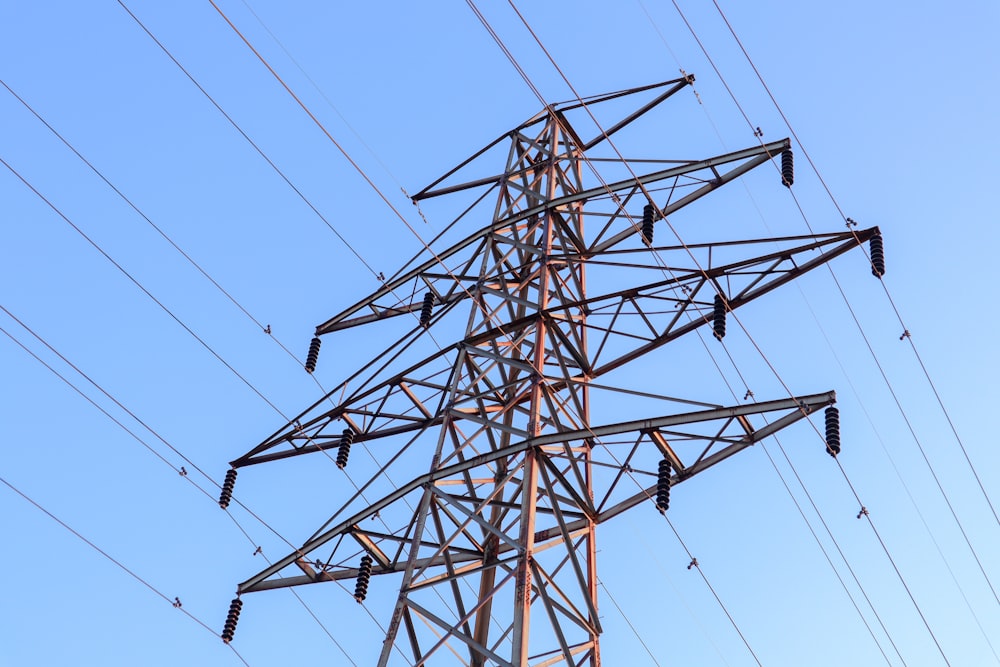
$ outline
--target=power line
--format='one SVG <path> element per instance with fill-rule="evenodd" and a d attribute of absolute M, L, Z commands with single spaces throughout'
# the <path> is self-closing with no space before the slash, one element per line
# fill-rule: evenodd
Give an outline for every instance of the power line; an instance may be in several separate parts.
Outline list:
<path fill-rule="evenodd" d="M 266 327 L 262 324 L 210 275 L 180 247 L 158 226 L 110 181 L 48 122 L 33 108 L 0 78 L 0 83 L 24 106 L 58 138 L 80 159 L 93 171 L 122 199 L 151 226 L 178 252 L 235 305 L 253 322 L 266 333 L 271 334 L 276 343 L 290 356 L 297 361 L 295 355 L 270 332 L 270 326 Z M 324 394 L 327 393 L 315 376 L 311 375 Z M 4 308 L 5 312 L 23 326 L 25 325 Z M 351 476 L 347 475 L 349 481 L 358 489 Z M 333 462 L 329 453 L 324 450 L 324 454 Z M 129 412 L 133 418 L 142 423 L 135 415 Z M 70 363 L 65 358 L 59 355 L 65 362 Z M 81 372 L 87 380 L 91 379 Z M 365 450 L 371 455 L 370 451 L 364 446 Z M 115 401 L 119 406 L 125 409 L 121 404 Z M 74 366 L 74 370 L 80 371 Z M 165 444 L 170 445 L 164 441 Z"/>
<path fill-rule="evenodd" d="M 259 397 L 280 415 L 284 417 L 283 412 L 231 365 L 216 351 L 158 299 L 151 292 L 89 236 L 28 181 L 13 167 L 0 156 L 0 162 L 27 187 L 117 269 L 196 340 Z"/>
<path fill-rule="evenodd" d="M 926 628 L 934 641 L 946 663 L 949 663 L 933 631 L 907 585 L 880 535 L 875 527 L 874 523 L 869 516 L 869 522 L 885 552 L 908 594 L 918 613 L 923 621 Z M 582 103 L 583 100 L 576 91 L 544 45 L 518 9 L 512 0 L 508 0 L 508 2 L 537 43 L 546 55 L 550 62 L 573 92 L 577 99 Z M 781 379 L 773 365 L 767 358 L 763 351 L 750 335 L 745 326 L 734 316 L 734 318 L 743 330 L 752 344 L 758 351 L 762 358 L 772 371 L 781 384 L 783 385 L 790 396 L 794 395 Z M 847 476 L 840 462 L 838 460 L 838 466 L 855 495 L 856 498 L 860 501 L 854 488 Z M 604 133 L 606 139 L 618 155 L 624 162 L 624 158 L 614 145 L 614 142 Z M 683 242 L 670 222 L 664 218 L 665 221 L 679 241 L 683 244 Z M 642 183 L 638 183 L 648 197 L 652 200 Z M 600 125 L 591 113 L 590 117 L 600 129 Z M 696 260 L 692 254 L 692 259 Z M 589 108 L 587 110 L 589 115 Z M 818 429 L 817 434 L 819 435 Z"/>
<path fill-rule="evenodd" d="M 380 274 L 374 269 L 319 210 L 268 156 L 263 151 L 217 102 L 129 8 L 122 0 L 117 0 L 119 5 L 126 11 L 133 20 L 211 103 L 222 115 L 299 197 L 372 274 L 377 278 Z"/>
<path fill-rule="evenodd" d="M 179 610 L 211 634 L 221 638 L 212 628 L 178 603 L 176 598 L 172 599 L 131 569 L 109 554 L 83 535 L 49 511 L 0 475 L 0 482 L 75 536 L 127 574 L 147 588 L 159 597 Z M 229 647 L 241 662 L 249 667 L 249 664 L 231 644 Z"/>
<path fill-rule="evenodd" d="M 493 38 L 498 45 L 527 84 L 543 104 L 548 108 L 548 104 L 537 88 L 509 50 L 492 27 L 489 22 L 476 6 L 474 0 L 467 0 L 467 3 Z M 532 35 L 536 42 L 562 77 L 565 82 L 579 101 L 583 103 L 582 97 L 578 94 L 538 37 L 524 18 L 512 1 L 508 0 L 508 2 L 512 8 Z M 699 568 L 699 572 L 711 592 L 744 643 L 750 653 L 758 664 L 761 665 L 760 661 L 747 640 L 745 636 L 719 596 L 709 582 L 706 575 Z M 652 198 L 645 186 L 638 178 L 617 148 L 608 136 L 606 132 L 587 107 L 586 104 L 582 104 L 584 109 L 609 143 L 636 181 L 640 188 L 651 202 Z M 607 187 L 600 175 L 585 155 L 583 159 L 587 162 L 595 176 L 601 181 L 605 188 Z M 678 533 L 674 530 L 675 534 L 682 545 L 687 550 Z M 679 237 L 675 230 L 674 233 L 683 246 L 683 241 Z M 633 220 L 629 219 L 633 226 L 637 228 L 637 226 Z M 659 210 L 660 218 L 666 219 Z M 669 271 L 663 263 L 664 270 Z M 635 481 L 630 472 L 629 476 Z M 691 254 L 689 248 L 687 253 Z M 693 558 L 691 562 L 695 562 Z M 692 259 L 695 259 L 692 254 Z"/>
<path fill-rule="evenodd" d="M 214 6 L 214 3 L 213 4 Z M 221 13 L 221 12 L 220 11 L 220 13 Z M 251 48 L 252 48 L 252 47 L 251 46 Z M 259 58 L 259 55 L 258 56 Z M 273 73 L 273 70 L 272 71 Z M 290 91 L 289 90 L 289 92 L 290 92 Z M 310 113 L 310 115 L 311 115 L 311 114 Z M 332 137 L 331 138 L 332 140 Z"/>
<path fill-rule="evenodd" d="M 896 304 L 884 280 L 881 285 L 910 346 L 944 416 L 983 497 L 986 501 L 998 526 L 1000 526 L 1000 518 L 994 505 L 988 494 L 951 417 L 930 375 Z M 790 132 L 795 139 L 820 183 L 842 218 L 847 219 L 836 198 L 799 138 L 787 117 L 733 27 L 717 0 L 712 0 L 713 4 L 724 21 L 731 34 Z M 978 565 L 991 589 L 999 605 L 1000 600 L 978 557 L 973 550 Z M 949 501 L 948 504 L 971 550 L 973 549 L 963 528 Z M 941 486 L 935 474 L 935 481 Z"/>
<path fill-rule="evenodd" d="M 325 101 L 328 105 L 392 180 L 402 189 L 405 196 L 405 189 L 385 163 L 364 139 L 341 112 L 325 92 L 321 88 L 284 44 L 246 0 L 241 0 L 242 3 L 300 72 Z"/>
<path fill-rule="evenodd" d="M 660 663 L 641 636 L 629 617 L 618 603 L 604 582 L 598 579 L 598 583 L 604 590 L 606 594 L 634 634 L 637 640 L 654 663 L 659 667 Z"/>
<path fill-rule="evenodd" d="M 900 412 L 904 419 L 910 427 L 911 433 L 926 462 L 931 473 L 937 483 L 943 498 L 948 505 L 957 524 L 965 539 L 966 543 L 978 565 L 981 572 L 986 580 L 988 585 L 993 592 L 996 600 L 996 593 L 992 583 L 989 578 L 984 569 L 977 553 L 967 535 L 962 525 L 952 507 L 949 499 L 943 488 L 938 480 L 936 473 L 931 466 L 923 447 L 918 437 L 910 424 L 909 419 L 904 410 L 895 393 L 895 391 L 887 376 L 886 376 L 876 355 L 865 332 L 853 311 L 853 308 L 847 298 L 834 272 L 832 267 L 828 265 L 827 268 L 839 290 L 844 301 L 850 311 L 861 334 L 869 348 L 869 349 L 876 364 L 879 368 L 880 372 L 882 372 L 884 381 L 892 394 L 897 403 L 897 407 L 899 408 Z M 980 630 L 996 657 L 996 650 L 993 648 L 992 643 L 989 639 L 976 612 L 972 607 L 964 590 L 956 578 L 952 569 L 940 548 L 929 527 L 923 517 L 912 496 L 907 488 L 907 492 L 910 496 L 911 501 L 924 523 L 925 528 L 928 532 L 938 551 L 946 567 L 951 575 L 953 581 L 964 599 Z M 704 54 L 712 66 L 723 85 L 726 89 L 734 103 L 740 111 L 749 127 L 754 130 L 754 127 L 739 101 L 728 84 L 724 77 L 716 66 L 714 62 L 695 32 L 693 28 L 687 20 L 675 1 L 674 5 L 683 20 Z M 810 232 L 813 231 L 805 212 L 801 204 L 793 191 L 790 188 L 790 193 Z M 798 137 L 782 112 L 782 116 L 796 140 L 798 142 Z M 806 153 L 808 161 L 815 172 L 817 170 L 816 166 Z M 951 422 L 950 417 L 945 410 L 945 415 L 948 419 L 954 432 L 954 426 Z M 886 455 L 889 456 L 891 463 L 895 469 L 895 464 L 886 451 Z M 710 118 L 710 121 L 716 130 L 716 134 L 719 134 L 718 130 Z M 883 290 L 888 290 L 887 286 L 883 280 Z M 938 396 L 936 390 L 935 393 L 940 404 L 941 401 L 940 396 Z M 966 453 L 966 459 L 971 468 L 971 461 L 968 460 L 968 456 Z M 754 132 L 755 136 L 760 137 L 759 131 Z M 906 488 L 905 480 L 904 482 L 900 476 L 900 480 Z M 647 11 L 647 16 L 652 23 L 652 17 L 649 16 Z M 906 337 L 911 339 L 911 345 L 913 344 L 912 339 L 908 334 Z M 827 189 L 828 195 L 829 193 L 832 199 L 832 193 Z M 933 383 L 931 381 L 931 388 L 935 390 Z M 927 374 L 926 368 L 923 368 L 925 375 Z M 749 55 L 744 51 L 749 61 Z M 897 476 L 899 476 L 899 471 L 896 469 Z M 945 406 L 941 405 L 943 411 Z M 836 358 L 836 353 L 834 350 L 834 355 Z M 735 34 L 734 37 L 739 41 Z M 899 317 L 898 310 L 897 312 L 897 317 Z M 758 73 L 758 77 L 760 77 L 759 70 Z M 813 311 L 813 317 L 816 317 Z M 900 322 L 902 325 L 902 321 L 900 317 Z M 857 394 L 856 388 L 854 393 Z M 928 381 L 930 382 L 930 378 L 928 377 Z M 963 448 L 963 454 L 965 451 L 963 446 Z M 975 475 L 975 471 L 973 468 L 973 472 Z M 732 30 L 731 25 L 729 30 Z M 755 66 L 754 67 L 755 71 L 757 71 Z M 775 100 L 775 105 L 778 105 Z M 895 309 L 895 304 L 892 305 Z M 819 324 L 818 319 L 816 324 Z M 847 382 L 850 382 L 849 377 Z M 854 388 L 851 382 L 852 389 Z M 904 324 L 904 331 L 906 331 Z M 920 360 L 918 354 L 918 361 Z M 742 49 L 742 44 L 740 44 L 740 45 Z M 750 65 L 753 65 L 752 61 Z M 826 185 L 824 182 L 824 188 Z M 750 196 L 752 200 L 752 195 L 750 195 Z M 997 602 L 1000 602 L 999 598 Z M 847 220 L 850 221 L 849 217 Z M 891 301 L 891 295 L 890 298 L 890 303 Z M 838 210 L 840 210 L 838 205 Z M 761 81 L 763 83 L 762 78 Z M 769 89 L 768 92 L 770 94 Z M 819 176 L 818 171 L 817 174 Z M 820 178 L 822 180 L 821 175 Z M 822 325 L 820 325 L 821 329 Z M 707 108 L 706 113 L 707 115 Z M 859 244 L 860 246 L 860 239 Z M 883 449 L 884 451 L 884 444 Z M 978 482 L 978 475 L 977 480 Z"/>
<path fill-rule="evenodd" d="M 236 27 L 215 3 L 210 0 L 211 4 L 233 30 L 244 42 L 293 98 L 344 156 L 396 215 L 424 245 L 430 251 L 429 245 L 422 239 L 420 235 L 391 203 L 370 178 L 334 138 L 270 65 Z M 246 139 L 257 148 L 250 138 L 241 130 L 179 63 L 125 5 L 119 0 L 119 2 L 140 26 L 188 76 L 192 81 L 216 106 Z M 343 239 L 340 234 L 333 230 L 337 235 L 374 274 L 373 268 Z M 363 500 L 364 498 L 363 489 L 357 485 L 349 474 L 344 474 Z M 320 449 L 330 461 L 336 463 L 328 451 Z M 277 170 L 273 163 L 258 149 L 262 156 Z M 366 446 L 364 448 L 374 460 L 373 456 Z M 282 414 L 286 420 L 289 418 Z"/>
<path fill-rule="evenodd" d="M 88 402 L 160 460 L 190 483 L 216 505 L 215 497 L 194 481 L 183 467 L 179 468 L 169 461 L 153 447 L 87 395 L 83 391 L 41 358 L 0 325 L 0 331 Z M 117 399 L 71 362 L 34 331 L 0 304 L 0 309 L 31 334 L 64 362 L 123 410 L 211 483 L 220 488 L 218 483 L 189 458 L 176 448 Z M 291 591 L 294 596 L 332 641 L 345 655 L 354 664 L 349 655 L 297 592 Z M 294 550 L 294 545 L 236 497 L 234 502 L 265 527 Z M 226 514 L 245 537 L 263 556 L 263 551 L 236 517 L 226 508 Z"/>

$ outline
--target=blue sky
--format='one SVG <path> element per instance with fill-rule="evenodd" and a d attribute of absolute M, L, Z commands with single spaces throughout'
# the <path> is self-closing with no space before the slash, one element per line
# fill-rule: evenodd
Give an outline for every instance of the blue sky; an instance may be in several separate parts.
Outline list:
<path fill-rule="evenodd" d="M 233 512 L 246 534 L 213 502 L 217 490 L 165 443 L 220 482 L 228 465 L 321 395 L 300 365 L 314 326 L 376 288 L 376 278 L 330 229 L 335 228 L 376 272 L 392 273 L 421 244 L 248 49 L 209 2 L 123 2 L 316 209 L 308 206 L 118 3 L 6 3 L 0 13 L 0 113 L 1 283 L 0 326 L 141 438 L 143 446 L 10 339 L 0 335 L 4 371 L 2 477 L 168 597 L 165 601 L 9 489 L 0 487 L 7 587 L 0 599 L 0 665 L 237 665 L 241 659 L 190 616 L 219 632 L 236 584 L 265 566 L 256 546 L 273 559 L 287 554 L 288 544 L 240 509 Z M 845 215 L 885 235 L 888 296 L 857 252 L 832 264 L 847 303 L 827 271 L 817 272 L 739 313 L 752 339 L 731 326 L 722 375 L 740 386 L 737 368 L 760 399 L 835 389 L 840 397 L 846 475 L 869 511 L 893 562 L 859 512 L 858 501 L 807 425 L 788 432 L 778 444 L 749 450 L 674 490 L 670 518 L 762 664 L 941 664 L 966 665 L 1000 664 L 1000 607 L 974 557 L 994 583 L 1000 569 L 999 528 L 909 341 L 899 339 L 906 327 L 991 500 L 999 484 L 992 410 L 997 367 L 991 274 L 998 239 L 992 181 L 996 168 L 1000 7 L 991 2 L 913 3 L 904 10 L 849 0 L 832 6 L 777 1 L 720 5 Z M 541 105 L 465 3 L 215 2 L 425 240 L 454 215 L 447 203 L 423 205 L 424 221 L 401 190 L 416 192 L 487 142 L 534 114 Z M 574 88 L 585 96 L 695 73 L 697 96 L 685 91 L 628 150 L 649 157 L 695 160 L 758 142 L 678 12 L 678 5 L 744 112 L 769 142 L 790 134 L 713 3 L 644 2 L 516 3 Z M 658 514 L 639 508 L 599 531 L 604 664 L 757 664 Z M 298 591 L 334 641 L 292 595 L 281 591 L 247 595 L 234 647 L 254 667 L 303 661 L 373 665 L 393 603 L 395 582 L 381 581 L 363 608 L 333 583 Z M 305 458 L 241 473 L 235 494 L 289 542 L 301 542 L 340 505 L 349 489 L 331 461 Z M 803 214 L 767 167 L 673 220 L 685 241 L 806 234 Z M 661 349 L 631 380 L 668 382 L 665 393 L 708 402 L 731 403 L 726 384 L 696 340 Z M 507 3 L 476 3 L 548 102 L 574 97 Z M 326 339 L 316 377 L 325 387 L 336 385 L 381 343 L 375 335 L 351 334 Z M 845 223 L 797 146 L 796 198 L 815 231 L 841 231 Z M 250 314 L 243 313 L 9 92 L 27 103 Z M 837 579 L 840 574 L 871 625 L 879 625 L 818 517 L 822 516 L 889 634 L 875 627 L 885 660 Z M 161 303 L 170 316 L 75 230 L 67 218 Z M 67 365 L 69 360 L 133 413 L 129 415 Z M 931 637 L 892 567 L 895 563 L 935 636 Z M 10 317 L 15 315 L 64 357 L 59 357 Z M 832 557 L 836 574 L 811 536 L 811 525 Z"/>

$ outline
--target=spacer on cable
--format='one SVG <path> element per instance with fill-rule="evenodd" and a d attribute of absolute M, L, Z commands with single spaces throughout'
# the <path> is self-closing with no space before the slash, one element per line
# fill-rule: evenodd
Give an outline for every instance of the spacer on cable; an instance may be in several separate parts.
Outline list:
<path fill-rule="evenodd" d="M 312 374 L 315 370 L 319 352 L 321 345 L 321 339 L 318 337 L 313 337 L 310 344 L 305 365 L 305 369 L 308 373 Z"/>
<path fill-rule="evenodd" d="M 226 510 L 230 503 L 237 475 L 237 470 L 234 468 L 230 468 L 226 473 L 219 500 L 219 506 Z"/>

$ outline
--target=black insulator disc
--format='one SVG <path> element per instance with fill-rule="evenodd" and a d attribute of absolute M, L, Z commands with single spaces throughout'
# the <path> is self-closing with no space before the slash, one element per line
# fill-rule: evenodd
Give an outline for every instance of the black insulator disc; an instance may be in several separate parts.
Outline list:
<path fill-rule="evenodd" d="M 713 332 L 717 339 L 722 340 L 726 334 L 726 306 L 725 301 L 721 295 L 716 294 L 715 298 L 714 307 Z"/>
<path fill-rule="evenodd" d="M 236 627 L 243 601 L 239 598 L 235 598 L 231 603 L 221 636 L 224 642 L 228 643 L 232 640 Z"/>
<path fill-rule="evenodd" d="M 420 315 L 420 324 L 425 327 L 427 326 L 430 320 L 435 298 L 433 292 L 427 292 L 424 297 Z"/>
<path fill-rule="evenodd" d="M 372 565 L 372 558 L 369 554 L 365 554 L 361 559 L 354 597 L 359 604 L 366 598 L 368 586 L 370 580 Z"/>
<path fill-rule="evenodd" d="M 318 337 L 313 337 L 310 344 L 305 365 L 305 370 L 310 374 L 315 371 L 316 365 L 321 344 L 321 339 Z"/>
<path fill-rule="evenodd" d="M 641 230 L 642 236 L 645 242 L 650 245 L 652 244 L 654 227 L 655 212 L 654 207 L 650 204 L 646 204 L 643 210 L 643 216 Z"/>
<path fill-rule="evenodd" d="M 232 468 L 227 471 L 221 491 L 219 501 L 220 506 L 224 509 L 226 509 L 230 503 L 237 474 L 236 468 Z"/>
<path fill-rule="evenodd" d="M 661 511 L 667 511 L 669 504 L 671 466 L 668 460 L 664 459 L 659 462 L 658 469 L 656 508 Z"/>
<path fill-rule="evenodd" d="M 337 466 L 342 469 L 346 467 L 349 457 L 351 444 L 345 441 L 340 444 L 336 460 Z"/>
<path fill-rule="evenodd" d="M 781 171 L 782 183 L 787 187 L 791 187 L 794 181 L 794 159 L 791 149 L 787 149 L 782 152 L 781 165 Z"/>
<path fill-rule="evenodd" d="M 872 274 L 877 277 L 882 277 L 885 273 L 886 268 L 885 264 L 883 240 L 880 233 L 876 233 L 870 240 L 870 256 L 872 267 Z"/>
<path fill-rule="evenodd" d="M 836 456 L 841 451 L 840 430 L 839 410 L 835 407 L 831 406 L 826 409 L 825 414 L 825 423 L 827 452 L 832 456 Z"/>

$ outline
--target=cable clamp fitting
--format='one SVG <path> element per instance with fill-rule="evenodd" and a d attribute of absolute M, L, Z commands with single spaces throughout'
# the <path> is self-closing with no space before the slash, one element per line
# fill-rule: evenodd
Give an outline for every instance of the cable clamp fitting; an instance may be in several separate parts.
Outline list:
<path fill-rule="evenodd" d="M 697 558 L 693 557 L 691 561 L 687 567 L 688 570 L 690 570 L 694 567 L 698 567 L 699 565 Z"/>
<path fill-rule="evenodd" d="M 862 506 L 861 509 L 857 515 L 857 519 L 861 519 L 862 516 L 869 516 L 869 512 L 865 506 Z"/>
<path fill-rule="evenodd" d="M 903 333 L 900 335 L 899 340 L 902 341 L 906 339 L 911 337 L 911 333 L 907 330 L 909 329 L 904 329 Z"/>
<path fill-rule="evenodd" d="M 172 605 L 175 608 L 181 608 L 182 604 L 179 598 L 177 597 L 176 596 Z"/>

